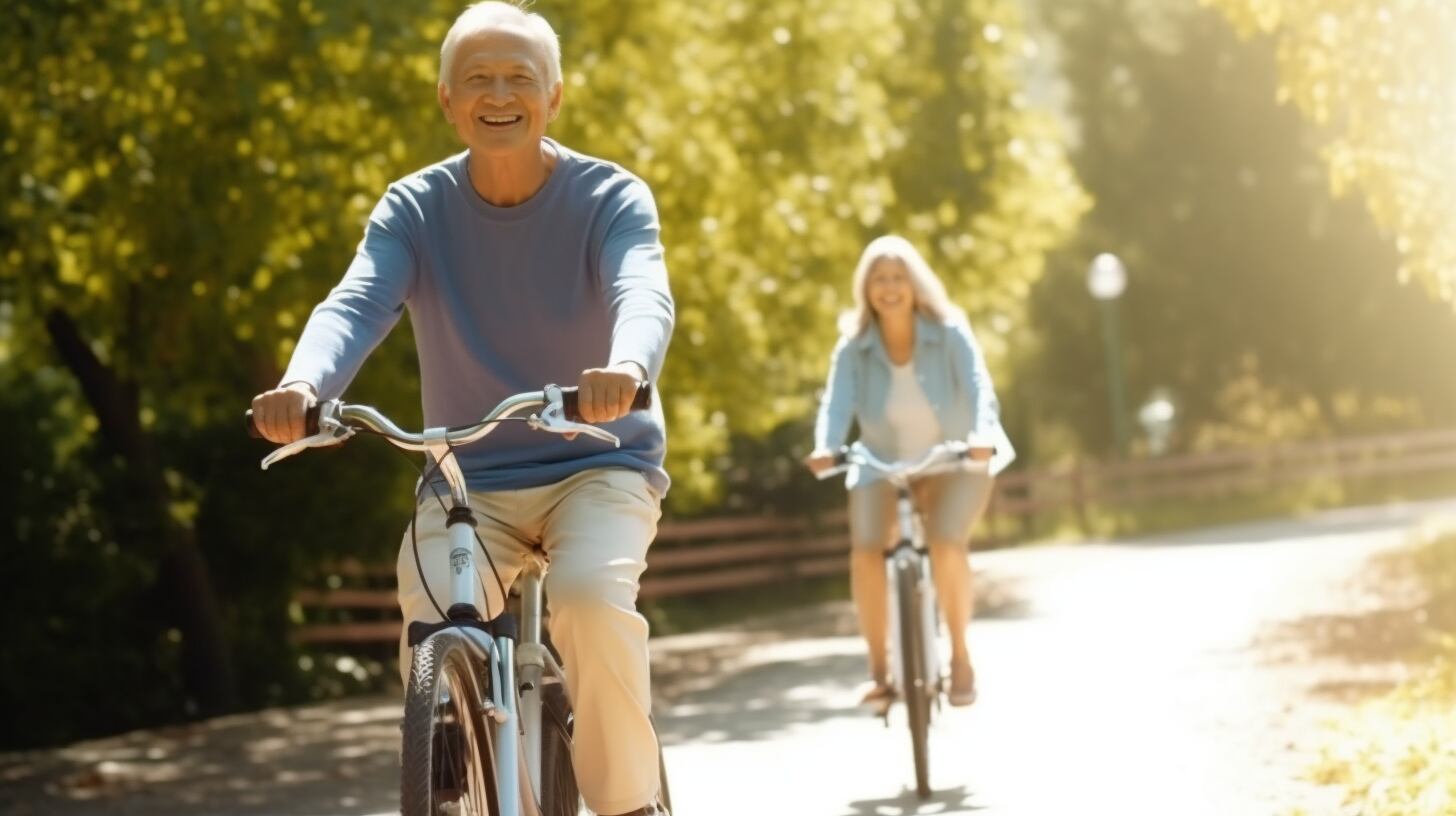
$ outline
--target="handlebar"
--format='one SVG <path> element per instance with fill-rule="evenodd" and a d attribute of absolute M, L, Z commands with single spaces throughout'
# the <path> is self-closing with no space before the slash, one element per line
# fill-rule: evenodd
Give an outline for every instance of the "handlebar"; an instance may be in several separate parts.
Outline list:
<path fill-rule="evenodd" d="M 345 424 L 357 424 L 407 446 L 423 445 L 424 434 L 408 434 L 377 411 L 366 406 L 338 403 L 338 419 Z M 505 415 L 522 408 L 549 404 L 547 389 L 539 392 L 528 392 L 507 398 L 480 422 L 475 425 L 447 429 L 447 440 L 452 444 L 460 444 L 477 439 L 473 435 Z M 563 417 L 570 422 L 583 422 L 579 411 L 577 387 L 559 387 Z M 650 382 L 640 383 L 633 399 L 631 410 L 646 410 L 652 407 L 652 390 Z M 326 403 L 317 403 L 308 409 L 305 418 L 305 435 L 311 436 L 320 433 L 319 419 Z M 244 413 L 248 435 L 253 438 L 263 438 L 254 423 L 253 412 L 250 408 Z"/>
<path fill-rule="evenodd" d="M 577 403 L 578 387 L 561 387 L 562 401 L 565 417 L 572 422 L 582 422 L 583 420 L 579 412 Z M 634 411 L 651 409 L 652 405 L 652 391 L 650 382 L 644 381 L 638 385 L 630 410 Z"/>
<path fill-rule="evenodd" d="M 603 428 L 580 422 L 577 388 L 548 385 L 542 391 L 526 392 L 506 398 L 477 423 L 465 426 L 430 428 L 420 433 L 407 433 L 373 407 L 361 405 L 349 405 L 335 399 L 319 403 L 309 409 L 306 417 L 307 435 L 276 449 L 263 459 L 263 468 L 308 448 L 336 445 L 361 430 L 383 437 L 401 449 L 435 453 L 482 439 L 497 427 L 499 422 L 519 410 L 544 406 L 543 410 L 524 419 L 532 429 L 568 435 L 578 434 L 598 439 L 616 446 L 621 445 L 618 437 Z M 639 384 L 631 405 L 632 410 L 650 409 L 652 402 L 651 384 L 644 382 Z M 244 417 L 250 436 L 259 437 L 252 411 L 248 410 Z"/>
<path fill-rule="evenodd" d="M 834 466 L 816 475 L 820 480 L 842 473 L 852 465 L 869 468 L 877 471 L 893 482 L 906 481 L 922 474 L 962 468 L 968 463 L 978 462 L 971 457 L 972 450 L 984 450 L 986 446 L 970 445 L 962 441 L 947 441 L 933 446 L 925 455 L 915 462 L 903 462 L 887 463 L 881 460 L 860 442 L 839 449 L 833 453 Z"/>
<path fill-rule="evenodd" d="M 307 409 L 305 416 L 305 435 L 313 435 L 319 433 L 319 419 L 322 403 L 316 403 Z M 264 438 L 255 424 L 252 409 L 248 409 L 245 413 L 245 422 L 248 435 L 256 440 Z"/>

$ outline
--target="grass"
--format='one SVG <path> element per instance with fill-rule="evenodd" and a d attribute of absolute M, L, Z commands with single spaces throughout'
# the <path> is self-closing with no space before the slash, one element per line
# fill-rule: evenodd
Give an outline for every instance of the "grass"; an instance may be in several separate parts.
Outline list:
<path fill-rule="evenodd" d="M 1456 812 L 1456 634 L 1456 552 L 1456 535 L 1427 540 L 1416 553 L 1410 565 L 1428 592 L 1429 649 L 1417 659 L 1423 664 L 1416 678 L 1365 704 L 1334 725 L 1330 738 L 1310 768 L 1310 777 L 1317 782 L 1342 788 L 1349 811 L 1365 816 L 1445 816 Z"/>

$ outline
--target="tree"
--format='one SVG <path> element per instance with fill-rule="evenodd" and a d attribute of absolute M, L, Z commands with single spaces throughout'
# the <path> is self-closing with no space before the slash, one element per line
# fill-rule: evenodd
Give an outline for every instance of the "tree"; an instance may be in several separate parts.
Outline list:
<path fill-rule="evenodd" d="M 252 3 L 176 2 L 24 5 L 7 16 L 3 24 L 6 138 L 0 165 L 10 197 L 0 232 L 8 251 L 0 260 L 0 295 L 7 305 L 0 359 L 26 368 L 58 361 L 73 377 L 86 405 L 61 426 L 63 433 L 95 434 L 106 454 L 127 463 L 115 525 L 123 544 L 157 559 L 161 594 L 176 602 L 171 617 L 181 639 L 184 683 L 197 711 L 218 712 L 236 705 L 237 693 L 213 581 L 192 530 L 201 485 L 174 465 L 178 457 L 159 446 L 160 432 L 235 424 L 251 384 L 272 380 L 317 289 L 321 269 L 336 275 L 343 249 L 357 239 L 361 219 L 398 166 L 444 147 L 424 128 L 431 105 L 417 93 L 435 74 L 423 34 L 408 24 L 408 13 L 389 5 Z M 402 127 L 376 111 L 417 110 Z"/>
<path fill-rule="evenodd" d="M 1456 298 L 1456 151 L 1451 150 L 1451 134 L 1456 131 L 1456 85 L 1450 80 L 1456 67 L 1452 57 L 1456 34 L 1456 7 L 1445 0 L 1349 0 L 1336 4 L 1291 0 L 1202 0 L 1221 11 L 1246 36 L 1262 32 L 1275 43 L 1281 79 L 1278 94 L 1281 101 L 1290 102 L 1321 128 L 1330 182 L 1337 194 L 1349 190 L 1361 193 L 1377 223 L 1395 242 L 1406 260 L 1399 270 L 1401 281 L 1416 280 L 1447 301 Z"/>
<path fill-rule="evenodd" d="M 1130 396 L 1138 402 L 1159 386 L 1174 392 L 1183 446 L 1204 448 L 1448 420 L 1454 393 L 1445 380 L 1428 376 L 1456 337 L 1448 309 L 1394 279 L 1400 258 L 1357 202 L 1331 199 L 1308 123 L 1273 99 L 1278 69 L 1265 48 L 1239 41 L 1215 12 L 1178 0 L 1100 0 L 1047 9 L 1047 20 L 1056 33 L 1079 136 L 1074 158 L 1080 176 L 1097 202 L 1077 240 L 1051 261 L 1051 271 L 1033 294 L 1033 320 L 1042 341 L 1023 359 L 1026 375 L 1012 398 L 1028 402 L 1041 430 L 1073 429 L 1083 449 L 1099 452 L 1110 447 L 1105 375 L 1096 310 L 1083 283 L 1087 264 L 1097 251 L 1118 252 L 1130 269 L 1122 322 Z"/>
<path fill-rule="evenodd" d="M 849 305 L 849 273 L 868 238 L 896 229 L 916 240 L 974 316 L 1002 316 L 992 325 L 1006 332 L 1048 249 L 1067 235 L 1086 203 L 1065 160 L 1059 133 L 1045 116 L 1029 111 L 1017 91 L 1022 34 L 1013 3 L 960 0 L 884 3 L 812 0 L 787 6 L 658 2 L 622 13 L 610 2 L 541 4 L 548 17 L 561 20 L 568 83 L 562 137 L 621 162 L 648 180 L 657 195 L 678 309 L 678 326 L 665 374 L 676 508 L 693 511 L 721 500 L 721 474 L 737 468 L 725 453 L 730 435 L 756 436 L 813 412 L 813 393 L 822 383 L 837 312 Z M 1000 350 L 997 334 L 987 330 L 991 348 Z"/>
<path fill-rule="evenodd" d="M 195 711 L 224 711 L 239 699 L 227 633 L 263 625 L 241 609 L 250 603 L 279 604 L 287 577 L 266 590 L 245 558 L 266 541 L 267 562 L 280 569 L 348 547 L 391 547 L 408 505 L 407 471 L 400 471 L 393 499 L 357 508 L 350 530 L 378 522 L 370 543 L 320 542 L 306 556 L 283 553 L 299 525 L 359 501 L 346 480 L 270 474 L 267 484 L 233 475 L 254 463 L 236 439 L 239 412 L 258 389 L 274 383 L 309 310 L 340 277 L 366 217 L 388 183 L 458 149 L 434 100 L 439 43 L 460 5 L 450 2 L 124 0 L 98 6 L 72 0 L 25 4 L 0 22 L 0 88 L 7 99 L 0 176 L 11 193 L 0 218 L 0 359 L 5 385 L 40 395 L 29 375 L 39 371 L 48 384 L 43 399 L 24 399 L 14 409 L 42 413 L 46 462 L 26 463 L 25 472 L 71 469 L 63 482 L 101 494 L 92 529 L 157 573 L 138 568 L 135 584 L 182 602 L 165 617 L 174 630 Z M 1059 149 L 1059 134 L 1021 107 L 1015 92 L 1018 25 L 1008 0 L 892 4 L 826 0 L 757 9 L 749 4 L 540 2 L 565 45 L 566 107 L 555 132 L 567 145 L 620 162 L 653 186 L 662 217 L 679 323 L 664 382 L 679 512 L 709 508 L 722 495 L 721 472 L 731 436 L 759 436 L 809 411 L 833 338 L 835 313 L 846 303 L 849 271 L 867 238 L 893 228 L 912 233 L 977 315 L 1012 314 L 1019 296 L 1040 271 L 1041 255 L 1068 231 L 1083 202 Z M 371 359 L 349 397 L 419 421 L 416 369 L 407 331 L 397 331 Z M 47 516 L 17 506 L 15 515 L 56 560 L 69 535 Z M 121 462 L 122 477 L 92 486 L 80 472 L 94 461 Z M 323 465 L 288 463 L 289 474 L 321 473 Z M 298 478 L 300 495 L 279 499 L 286 481 Z M 263 501 L 288 513 L 258 514 Z"/>

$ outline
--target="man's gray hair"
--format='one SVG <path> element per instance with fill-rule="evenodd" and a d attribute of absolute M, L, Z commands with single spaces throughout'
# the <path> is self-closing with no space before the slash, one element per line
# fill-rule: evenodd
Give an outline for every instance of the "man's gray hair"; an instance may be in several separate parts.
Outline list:
<path fill-rule="evenodd" d="M 526 11 L 520 4 L 498 0 L 485 0 L 470 5 L 457 17 L 442 42 L 439 73 L 439 81 L 446 84 L 451 62 L 458 42 L 465 35 L 481 28 L 488 22 L 503 19 L 521 22 L 544 46 L 547 58 L 546 77 L 548 89 L 562 80 L 561 57 L 559 38 L 549 22 L 540 14 Z"/>

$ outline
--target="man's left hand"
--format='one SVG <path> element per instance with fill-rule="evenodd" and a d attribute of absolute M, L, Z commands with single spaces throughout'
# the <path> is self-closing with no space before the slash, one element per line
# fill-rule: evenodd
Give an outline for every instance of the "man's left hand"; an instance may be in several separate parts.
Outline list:
<path fill-rule="evenodd" d="M 582 372 L 578 385 L 578 410 L 584 422 L 594 424 L 609 422 L 626 415 L 630 410 L 640 384 L 645 379 L 645 370 L 637 363 L 626 362 L 603 368 L 588 369 Z"/>

